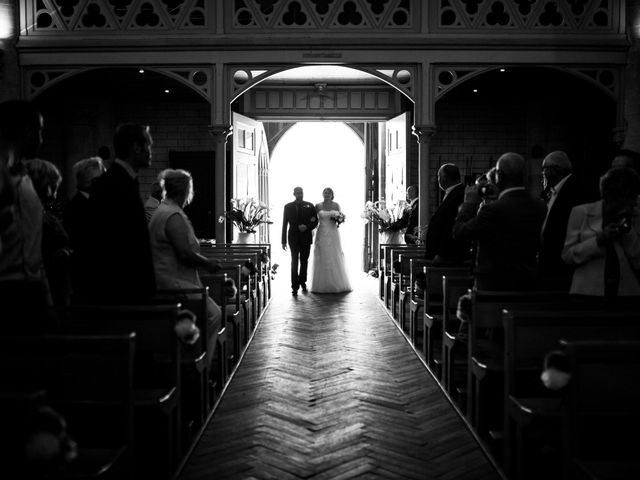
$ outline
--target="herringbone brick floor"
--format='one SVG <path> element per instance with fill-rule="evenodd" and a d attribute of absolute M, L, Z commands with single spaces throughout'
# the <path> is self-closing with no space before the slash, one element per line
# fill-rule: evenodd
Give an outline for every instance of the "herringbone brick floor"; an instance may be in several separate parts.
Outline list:
<path fill-rule="evenodd" d="M 444 480 L 500 478 L 431 377 L 395 326 L 376 296 L 377 280 L 365 277 L 354 279 L 355 290 L 347 294 L 301 294 L 296 298 L 289 293 L 287 279 L 282 276 L 275 281 L 273 297 L 241 364 L 212 418 L 178 478 L 182 480 L 213 479 L 438 479 Z"/>

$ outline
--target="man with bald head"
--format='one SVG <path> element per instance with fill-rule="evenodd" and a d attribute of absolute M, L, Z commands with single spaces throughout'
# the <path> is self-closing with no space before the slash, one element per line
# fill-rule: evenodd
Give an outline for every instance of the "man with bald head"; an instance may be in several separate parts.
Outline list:
<path fill-rule="evenodd" d="M 496 178 L 500 193 L 496 200 L 477 209 L 481 201 L 480 188 L 477 184 L 466 188 L 465 197 L 455 221 L 453 229 L 453 237 L 462 240 L 475 240 L 477 244 L 477 256 L 474 274 L 476 288 L 484 290 L 528 290 L 536 287 L 537 279 L 537 257 L 540 245 L 540 231 L 546 215 L 546 209 L 543 201 L 530 195 L 525 189 L 525 178 L 526 166 L 524 158 L 517 153 L 509 152 L 500 156 L 496 164 Z"/>
<path fill-rule="evenodd" d="M 563 291 L 569 291 L 573 274 L 573 268 L 562 260 L 561 254 L 564 244 L 569 216 L 573 207 L 579 204 L 586 203 L 587 199 L 580 184 L 572 173 L 572 164 L 566 153 L 562 151 L 553 151 L 544 158 L 542 163 L 543 199 L 547 204 L 547 213 L 542 230 L 542 244 L 538 262 L 539 266 L 540 289 Z"/>

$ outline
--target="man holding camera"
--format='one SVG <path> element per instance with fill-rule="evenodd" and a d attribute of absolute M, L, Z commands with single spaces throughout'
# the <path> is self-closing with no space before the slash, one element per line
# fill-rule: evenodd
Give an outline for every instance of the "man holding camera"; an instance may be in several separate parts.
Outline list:
<path fill-rule="evenodd" d="M 496 164 L 496 173 L 497 187 L 500 191 L 498 199 L 478 209 L 482 198 L 480 193 L 481 185 L 474 185 L 466 188 L 464 201 L 461 206 L 453 227 L 453 238 L 460 240 L 477 240 L 477 254 L 475 272 L 475 284 L 478 289 L 489 290 L 528 290 L 536 287 L 537 273 L 537 256 L 540 245 L 540 231 L 546 215 L 546 207 L 542 200 L 532 197 L 525 189 L 525 177 L 526 167 L 524 158 L 517 153 L 509 152 L 501 155 Z"/>

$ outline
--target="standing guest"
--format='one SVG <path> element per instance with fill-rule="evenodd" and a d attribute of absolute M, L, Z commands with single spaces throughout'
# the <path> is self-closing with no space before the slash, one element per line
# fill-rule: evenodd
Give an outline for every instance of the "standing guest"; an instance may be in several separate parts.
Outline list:
<path fill-rule="evenodd" d="M 633 170 L 624 166 L 608 170 L 600 181 L 601 201 L 575 206 L 570 215 L 562 257 L 564 261 L 575 267 L 570 290 L 571 294 L 582 295 L 610 299 L 621 296 L 640 296 L 640 288 L 640 209 L 636 201 L 640 193 L 640 176 Z"/>
<path fill-rule="evenodd" d="M 547 214 L 542 229 L 542 243 L 538 261 L 540 285 L 542 289 L 568 292 L 573 274 L 573 268 L 562 260 L 561 255 L 564 244 L 569 216 L 573 207 L 586 201 L 583 191 L 577 179 L 572 173 L 572 164 L 566 153 L 562 151 L 555 151 L 550 153 L 542 161 L 542 171 L 543 189 L 542 196 L 547 205 Z"/>
<path fill-rule="evenodd" d="M 419 213 L 418 209 L 419 205 L 418 192 L 418 187 L 414 185 L 407 187 L 406 195 L 409 206 L 405 211 L 401 218 L 399 219 L 386 229 L 389 231 L 398 231 L 405 229 L 404 239 L 406 244 L 416 244 L 418 239 L 418 231 Z"/>
<path fill-rule="evenodd" d="M 44 206 L 43 219 L 43 226 L 42 249 L 44 265 L 54 305 L 58 307 L 68 306 L 70 302 L 71 290 L 70 267 L 70 241 L 61 221 L 51 210 L 51 206 L 55 201 L 62 177 L 56 166 L 49 161 L 38 159 L 24 161 L 26 170 L 34 185 L 35 190 L 41 202 Z"/>
<path fill-rule="evenodd" d="M 144 205 L 147 222 L 149 222 L 155 211 L 158 207 L 162 199 L 163 191 L 161 184 L 161 180 L 160 176 L 152 183 L 151 188 L 150 195 L 145 202 Z"/>
<path fill-rule="evenodd" d="M 115 160 L 111 166 L 94 184 L 89 197 L 94 238 L 80 247 L 83 251 L 81 258 L 93 258 L 91 267 L 93 280 L 90 286 L 92 299 L 106 303 L 143 303 L 151 298 L 155 291 L 155 277 L 150 245 L 148 228 L 143 205 L 139 192 L 138 173 L 141 169 L 150 167 L 152 158 L 151 147 L 153 143 L 148 126 L 137 124 L 125 124 L 118 127 L 114 137 Z"/>
<path fill-rule="evenodd" d="M 20 100 L 10 100 L 0 104 L 0 141 L 4 146 L 6 168 L 11 179 L 11 187 L 16 199 L 11 221 L 2 234 L 2 254 L 0 258 L 0 279 L 20 279 L 46 281 L 42 256 L 42 238 L 43 206 L 35 190 L 31 179 L 25 170 L 24 161 L 35 157 L 42 141 L 43 120 L 40 113 L 33 104 Z"/>
<path fill-rule="evenodd" d="M 302 187 L 295 187 L 293 193 L 296 200 L 285 205 L 283 214 L 282 241 L 282 248 L 286 251 L 288 242 L 291 255 L 291 286 L 293 296 L 297 295 L 299 287 L 303 292 L 307 292 L 307 276 L 308 262 L 312 241 L 312 230 L 318 226 L 318 218 L 316 210 L 312 203 L 303 201 L 304 194 Z"/>
<path fill-rule="evenodd" d="M 476 288 L 486 290 L 526 290 L 535 287 L 537 267 L 536 259 L 540 244 L 540 232 L 546 213 L 545 204 L 539 199 L 533 198 L 525 189 L 525 177 L 526 167 L 524 158 L 517 153 L 507 152 L 499 158 L 496 165 L 497 186 L 500 191 L 498 199 L 478 209 L 481 199 L 479 184 L 465 188 L 465 197 L 453 226 L 453 238 L 460 240 L 477 240 L 477 255 L 474 275 Z"/>
<path fill-rule="evenodd" d="M 459 207 L 463 201 L 465 188 L 461 181 L 459 169 L 455 164 L 449 163 L 441 166 L 438 172 L 438 182 L 440 189 L 444 191 L 445 195 L 441 204 L 436 211 L 429 222 L 425 240 L 425 258 L 433 261 L 433 265 L 460 265 L 469 259 L 470 251 L 469 242 L 453 239 L 452 234 L 453 225 L 458 212 Z"/>
<path fill-rule="evenodd" d="M 625 167 L 630 168 L 638 172 L 640 169 L 640 153 L 627 149 L 621 149 L 616 152 L 611 164 L 611 168 Z"/>
<path fill-rule="evenodd" d="M 71 277 L 74 290 L 81 292 L 83 287 L 89 286 L 90 271 L 92 262 L 90 257 L 85 259 L 81 259 L 82 245 L 90 245 L 92 238 L 92 233 L 87 227 L 87 223 L 93 218 L 89 200 L 90 193 L 93 183 L 106 171 L 101 157 L 90 157 L 76 162 L 73 166 L 73 172 L 76 183 L 76 192 L 65 208 L 63 216 L 64 227 L 69 237 L 71 249 Z"/>
<path fill-rule="evenodd" d="M 41 114 L 33 104 L 22 100 L 11 100 L 0 103 L 0 162 L 2 162 L 2 214 L 0 218 L 0 280 L 5 282 L 0 290 L 0 302 L 3 312 L 7 318 L 28 319 L 27 323 L 15 321 L 5 327 L 13 326 L 22 333 L 24 326 L 31 333 L 38 330 L 43 331 L 51 327 L 45 323 L 50 319 L 52 301 L 44 268 L 42 252 L 43 218 L 43 206 L 34 188 L 33 183 L 24 166 L 24 161 L 36 157 L 42 141 L 43 120 Z"/>
<path fill-rule="evenodd" d="M 161 189 L 164 188 L 165 197 L 155 211 L 149 225 L 151 246 L 157 288 L 162 289 L 203 288 L 197 269 L 200 267 L 212 273 L 219 271 L 221 267 L 217 260 L 207 258 L 200 254 L 200 246 L 191 223 L 182 209 L 193 200 L 193 181 L 190 173 L 184 170 L 173 170 L 169 169 L 162 172 Z M 207 296 L 207 327 L 209 334 L 207 341 L 207 358 L 211 361 L 218 332 L 221 326 L 222 313 L 220 308 L 211 298 Z"/>

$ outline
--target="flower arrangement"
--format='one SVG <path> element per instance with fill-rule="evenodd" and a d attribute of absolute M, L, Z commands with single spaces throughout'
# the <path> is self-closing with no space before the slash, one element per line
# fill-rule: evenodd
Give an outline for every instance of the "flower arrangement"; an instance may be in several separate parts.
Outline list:
<path fill-rule="evenodd" d="M 371 222 L 378 224 L 379 228 L 383 231 L 389 228 L 402 217 L 407 206 L 406 201 L 402 201 L 388 209 L 386 206 L 385 201 L 367 201 L 364 206 L 364 210 L 361 216 L 365 221 L 365 223 Z"/>
<path fill-rule="evenodd" d="M 225 214 L 219 217 L 218 222 L 223 223 L 226 219 L 232 221 L 234 225 L 238 228 L 240 232 L 247 233 L 255 233 L 257 227 L 261 224 L 270 224 L 274 223 L 269 218 L 269 207 L 262 203 L 250 198 L 245 199 L 231 199 L 232 209 L 223 213 Z"/>
<path fill-rule="evenodd" d="M 335 222 L 337 227 L 338 227 L 344 222 L 346 217 L 345 216 L 342 212 L 338 211 L 334 213 L 333 213 L 330 218 Z"/>

